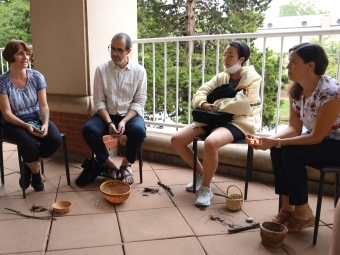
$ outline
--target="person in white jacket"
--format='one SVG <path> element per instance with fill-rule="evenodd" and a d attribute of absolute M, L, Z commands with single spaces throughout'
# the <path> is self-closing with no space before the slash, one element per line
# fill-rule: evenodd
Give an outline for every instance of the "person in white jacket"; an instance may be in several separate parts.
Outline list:
<path fill-rule="evenodd" d="M 233 118 L 229 123 L 216 125 L 217 124 L 194 122 L 180 130 L 172 136 L 171 141 L 172 145 L 178 154 L 193 168 L 193 150 L 188 146 L 196 136 L 206 136 L 204 144 L 204 148 L 203 167 L 197 158 L 197 167 L 196 180 L 198 192 L 198 196 L 195 204 L 201 206 L 209 206 L 213 195 L 210 186 L 218 164 L 218 149 L 223 146 L 237 140 L 245 138 L 245 134 L 250 133 L 254 134 L 260 127 L 260 113 L 262 105 L 259 93 L 261 79 L 260 75 L 256 72 L 253 66 L 244 66 L 250 55 L 250 50 L 247 44 L 240 41 L 233 41 L 229 43 L 224 52 L 224 61 L 225 71 L 218 74 L 199 88 L 193 97 L 192 103 L 194 108 L 199 108 L 205 111 L 224 112 L 233 114 Z M 209 94 L 223 85 L 227 95 L 212 102 L 208 98 Z M 193 183 L 191 182 L 186 187 L 187 191 L 193 191 Z"/>

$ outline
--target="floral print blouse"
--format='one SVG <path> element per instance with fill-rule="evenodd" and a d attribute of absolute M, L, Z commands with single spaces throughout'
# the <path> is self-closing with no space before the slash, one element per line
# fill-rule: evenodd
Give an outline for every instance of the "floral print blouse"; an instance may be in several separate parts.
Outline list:
<path fill-rule="evenodd" d="M 318 113 L 322 105 L 333 99 L 340 98 L 340 83 L 336 80 L 328 76 L 322 75 L 317 85 L 315 90 L 312 95 L 306 98 L 304 103 L 304 96 L 302 95 L 300 96 L 300 100 L 297 101 L 293 100 L 292 106 L 294 111 L 298 116 L 307 130 L 310 132 L 313 130 Z M 340 140 L 340 113 L 334 124 L 326 137 L 337 140 Z"/>

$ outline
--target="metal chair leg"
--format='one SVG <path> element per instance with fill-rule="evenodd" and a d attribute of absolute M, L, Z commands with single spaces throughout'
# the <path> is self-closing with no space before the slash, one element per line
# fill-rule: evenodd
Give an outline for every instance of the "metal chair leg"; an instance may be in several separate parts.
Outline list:
<path fill-rule="evenodd" d="M 1 173 L 1 182 L 4 186 L 4 169 L 3 154 L 3 143 L 4 142 L 0 141 L 0 147 L 1 151 L 0 156 L 0 165 L 1 171 L 0 169 Z"/>
<path fill-rule="evenodd" d="M 283 196 L 279 195 L 279 207 L 278 205 L 279 209 L 278 207 L 278 212 L 280 212 L 280 210 L 282 207 L 283 202 L 282 201 L 282 197 Z"/>
<path fill-rule="evenodd" d="M 194 155 L 193 160 L 194 158 L 193 167 L 193 193 L 197 192 L 196 191 L 196 177 L 197 161 L 197 143 L 198 139 L 196 136 L 193 141 L 193 149 Z"/>
<path fill-rule="evenodd" d="M 142 172 L 143 164 L 142 151 L 142 147 L 139 152 L 139 171 L 140 179 L 140 183 L 143 183 L 143 179 L 142 174 L 143 174 Z"/>
<path fill-rule="evenodd" d="M 325 176 L 325 172 L 321 171 L 320 174 L 319 187 L 317 204 L 315 220 L 314 232 L 313 239 L 313 244 L 316 245 L 318 232 L 320 216 L 321 214 L 321 206 L 322 202 L 323 190 Z"/>
<path fill-rule="evenodd" d="M 25 199 L 26 197 L 25 188 L 24 171 L 24 165 L 25 163 L 23 161 L 20 153 L 18 149 L 18 159 L 19 163 L 20 175 L 21 186 L 24 188 L 22 188 L 23 198 Z"/>
<path fill-rule="evenodd" d="M 61 134 L 62 138 L 63 149 L 64 157 L 64 161 L 66 174 L 67 180 L 68 185 L 70 185 L 70 176 L 69 169 L 68 154 L 67 149 L 66 136 L 65 134 Z"/>
<path fill-rule="evenodd" d="M 335 187 L 334 202 L 334 208 L 335 208 L 339 199 L 339 173 L 336 173 L 335 176 L 335 185 L 334 189 Z"/>
<path fill-rule="evenodd" d="M 44 174 L 44 166 L 43 159 L 40 163 L 40 166 L 41 174 Z"/>
<path fill-rule="evenodd" d="M 244 200 L 247 200 L 248 184 L 248 183 L 250 180 L 252 171 L 253 159 L 253 148 L 249 145 L 248 144 L 247 159 L 246 172 L 245 181 L 244 196 Z"/>

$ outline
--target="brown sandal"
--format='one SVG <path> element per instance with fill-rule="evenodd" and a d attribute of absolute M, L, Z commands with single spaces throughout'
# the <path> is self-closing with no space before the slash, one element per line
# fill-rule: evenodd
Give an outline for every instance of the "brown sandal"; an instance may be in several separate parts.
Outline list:
<path fill-rule="evenodd" d="M 272 222 L 276 222 L 282 224 L 283 224 L 293 215 L 293 211 L 289 211 L 282 209 L 280 209 L 280 211 L 277 215 L 272 218 Z"/>
<path fill-rule="evenodd" d="M 315 218 L 314 216 L 307 220 L 299 220 L 297 219 L 292 215 L 286 222 L 284 225 L 288 228 L 288 232 L 298 232 L 307 227 L 313 226 L 315 223 Z"/>

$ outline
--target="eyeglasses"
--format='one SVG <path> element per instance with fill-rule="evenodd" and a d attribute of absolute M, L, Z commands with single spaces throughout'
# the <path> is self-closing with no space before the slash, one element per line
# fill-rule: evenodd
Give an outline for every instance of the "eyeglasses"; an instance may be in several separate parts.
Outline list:
<path fill-rule="evenodd" d="M 110 44 L 108 47 L 108 51 L 110 52 L 115 51 L 117 55 L 118 54 L 121 54 L 126 51 L 128 51 L 128 49 L 116 48 L 114 47 Z"/>

